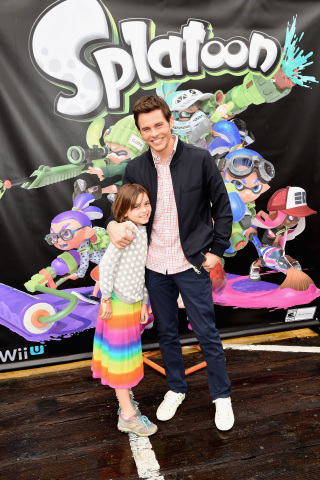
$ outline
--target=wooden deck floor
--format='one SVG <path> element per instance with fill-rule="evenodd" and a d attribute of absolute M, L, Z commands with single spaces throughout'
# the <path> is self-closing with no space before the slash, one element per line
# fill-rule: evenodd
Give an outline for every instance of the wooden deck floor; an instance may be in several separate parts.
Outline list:
<path fill-rule="evenodd" d="M 214 410 L 208 391 L 205 369 L 188 376 L 189 391 L 185 400 L 172 420 L 164 423 L 156 422 L 155 412 L 167 389 L 165 379 L 161 374 L 146 366 L 144 379 L 135 389 L 135 398 L 139 400 L 142 412 L 158 424 L 160 430 L 149 440 L 160 469 L 152 475 L 137 469 L 128 435 L 117 431 L 117 403 L 113 391 L 92 378 L 89 365 L 63 371 L 53 367 L 45 373 L 24 377 L 0 377 L 1 406 L 0 471 L 2 480 L 136 480 L 140 478 L 172 480 L 274 480 L 282 479 L 313 480 L 320 478 L 320 376 L 319 354 L 305 353 L 226 350 L 227 366 L 232 385 L 232 398 L 236 421 L 234 428 L 226 433 L 219 432 L 214 425 Z M 273 345 L 320 346 L 319 336 L 304 338 L 293 338 L 272 343 Z M 201 353 L 191 353 L 185 356 L 186 367 L 202 359 Z"/>

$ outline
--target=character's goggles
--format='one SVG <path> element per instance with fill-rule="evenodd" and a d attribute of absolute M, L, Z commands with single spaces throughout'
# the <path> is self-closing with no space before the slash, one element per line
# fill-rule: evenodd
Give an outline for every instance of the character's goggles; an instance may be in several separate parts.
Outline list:
<path fill-rule="evenodd" d="M 65 241 L 69 241 L 73 239 L 75 233 L 80 230 L 86 227 L 84 226 L 74 230 L 66 229 L 61 230 L 59 233 L 51 233 L 45 236 L 45 239 L 49 245 L 53 245 L 58 243 L 58 239 L 60 238 Z"/>
<path fill-rule="evenodd" d="M 226 168 L 229 168 L 230 173 L 238 177 L 245 177 L 251 174 L 254 169 L 256 169 L 260 178 L 266 182 L 271 181 L 275 175 L 275 170 L 273 165 L 268 161 L 258 156 L 252 156 L 241 154 L 230 159 L 226 159 Z"/>
<path fill-rule="evenodd" d="M 201 103 L 202 102 L 196 102 L 193 104 L 188 108 L 183 110 L 175 111 L 173 111 L 172 114 L 174 118 L 174 120 L 179 121 L 187 121 L 194 115 L 198 108 L 199 110 Z M 191 107 L 196 107 L 194 108 Z"/>
<path fill-rule="evenodd" d="M 189 112 L 185 110 L 181 111 L 173 112 L 174 119 L 177 120 L 186 121 L 190 119 L 194 113 L 193 111 L 191 112 Z"/>

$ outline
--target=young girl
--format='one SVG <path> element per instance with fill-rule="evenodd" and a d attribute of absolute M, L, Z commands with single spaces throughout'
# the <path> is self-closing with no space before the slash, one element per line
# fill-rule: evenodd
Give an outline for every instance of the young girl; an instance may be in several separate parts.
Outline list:
<path fill-rule="evenodd" d="M 147 234 L 145 224 L 148 223 L 151 212 L 151 207 L 148 192 L 139 184 L 127 184 L 120 188 L 113 206 L 113 215 L 118 222 L 130 221 L 135 227 L 134 240 L 123 249 L 117 249 L 111 242 L 100 263 L 100 285 L 102 297 L 100 310 L 95 333 L 93 351 L 92 370 L 94 378 L 101 378 L 101 383 L 114 388 L 120 405 L 118 429 L 125 432 L 133 432 L 140 436 L 148 436 L 154 434 L 157 430 L 157 426 L 150 422 L 146 416 L 142 416 L 139 410 L 131 400 L 130 389 L 139 383 L 143 376 L 143 366 L 140 327 L 140 323 L 146 323 L 148 319 L 148 312 L 147 308 L 148 294 L 145 285 L 145 266 L 147 254 Z"/>

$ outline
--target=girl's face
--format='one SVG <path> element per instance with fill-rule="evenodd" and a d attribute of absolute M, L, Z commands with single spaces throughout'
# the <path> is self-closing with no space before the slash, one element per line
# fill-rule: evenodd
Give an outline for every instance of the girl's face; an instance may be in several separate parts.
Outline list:
<path fill-rule="evenodd" d="M 67 229 L 71 231 L 79 229 L 78 231 L 71 233 L 72 238 L 69 240 L 63 240 L 59 235 L 58 241 L 55 245 L 55 247 L 61 250 L 66 250 L 77 249 L 84 240 L 88 238 L 88 230 L 91 230 L 90 227 L 85 227 L 81 228 L 81 224 L 77 221 L 72 219 L 68 219 L 62 221 L 58 223 L 52 223 L 50 233 L 60 234 L 63 230 Z"/>
<path fill-rule="evenodd" d="M 129 210 L 126 215 L 127 219 L 131 221 L 137 225 L 143 225 L 148 223 L 151 213 L 151 206 L 149 198 L 147 194 L 142 193 L 138 196 L 135 207 Z"/>

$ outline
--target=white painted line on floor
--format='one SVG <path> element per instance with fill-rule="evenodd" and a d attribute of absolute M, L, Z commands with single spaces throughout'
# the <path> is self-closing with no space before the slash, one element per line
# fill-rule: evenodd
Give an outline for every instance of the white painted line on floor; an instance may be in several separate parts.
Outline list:
<path fill-rule="evenodd" d="M 139 478 L 150 480 L 165 480 L 163 476 L 160 473 L 160 466 L 157 460 L 150 441 L 148 437 L 140 437 L 133 433 L 128 433 L 131 448 L 135 462 L 137 467 Z"/>
<path fill-rule="evenodd" d="M 224 343 L 222 348 L 227 349 L 243 350 L 250 351 L 270 351 L 274 352 L 297 353 L 316 353 L 320 354 L 320 347 L 305 347 L 291 346 L 269 345 L 255 345 L 233 344 L 228 344 Z"/>

